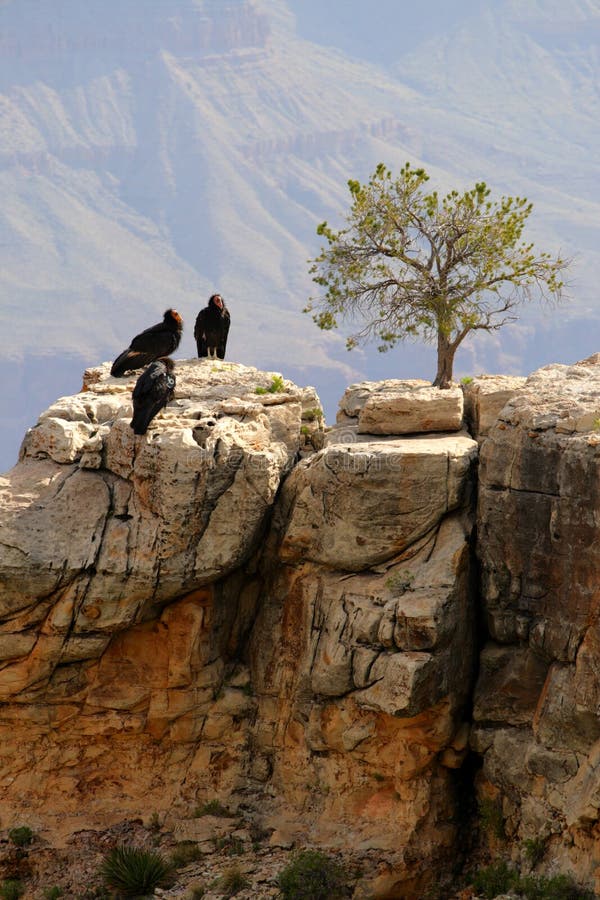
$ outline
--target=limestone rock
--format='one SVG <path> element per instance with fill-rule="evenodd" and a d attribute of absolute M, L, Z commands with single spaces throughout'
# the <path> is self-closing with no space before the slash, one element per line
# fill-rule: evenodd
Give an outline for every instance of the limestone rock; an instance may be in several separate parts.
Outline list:
<path fill-rule="evenodd" d="M 288 523 L 282 540 L 281 555 L 287 562 L 307 559 L 337 568 L 357 571 L 393 558 L 429 531 L 444 515 L 468 502 L 472 468 L 478 447 L 466 434 L 452 436 L 410 437 L 394 440 L 366 441 L 344 446 L 331 444 L 295 468 L 284 487 L 285 502 L 289 507 Z"/>
<path fill-rule="evenodd" d="M 600 628 L 597 573 L 600 567 L 600 527 L 598 486 L 600 471 L 600 355 L 572 366 L 554 365 L 535 371 L 505 404 L 481 444 L 478 514 L 478 554 L 481 562 L 482 592 L 491 644 L 484 650 L 475 699 L 475 716 L 482 725 L 472 731 L 471 744 L 483 755 L 483 774 L 490 791 L 499 792 L 511 809 L 511 828 L 522 835 L 539 833 L 540 821 L 558 836 L 552 853 L 561 855 L 565 867 L 576 871 L 583 883 L 593 883 L 593 866 L 590 853 L 576 851 L 587 844 L 587 832 L 599 822 L 598 768 L 600 681 Z M 484 407 L 479 408 L 480 426 Z"/>
<path fill-rule="evenodd" d="M 463 424 L 463 392 L 458 386 L 444 390 L 432 386 L 410 385 L 387 391 L 378 391 L 371 394 L 359 411 L 358 420 L 358 432 L 362 433 L 391 435 L 400 434 L 459 431 Z"/>
<path fill-rule="evenodd" d="M 336 423 L 334 440 L 339 443 L 356 440 L 350 435 L 361 434 L 394 435 L 418 433 L 458 431 L 463 427 L 463 395 L 460 387 L 453 387 L 446 390 L 439 390 L 426 381 L 390 379 L 378 382 L 361 382 L 348 387 L 340 401 Z"/>
<path fill-rule="evenodd" d="M 20 463 L 0 481 L 0 540 L 5 548 L 0 563 L 0 635 L 15 632 L 14 616 L 37 607 L 44 637 L 30 653 L 26 641 L 13 642 L 13 662 L 0 673 L 0 694 L 3 698 L 49 677 L 55 666 L 74 659 L 96 658 L 107 643 L 100 637 L 152 614 L 160 606 L 236 570 L 255 551 L 275 496 L 300 447 L 302 412 L 307 403 L 320 410 L 319 397 L 288 382 L 277 394 L 267 391 L 275 375 L 237 365 L 196 360 L 177 362 L 177 398 L 152 423 L 146 435 L 137 438 L 128 425 L 131 413 L 130 394 L 137 372 L 126 379 L 110 378 L 108 364 L 85 373 L 83 393 L 56 402 L 24 439 Z"/>
<path fill-rule="evenodd" d="M 480 441 L 487 435 L 490 429 L 496 422 L 504 406 L 526 382 L 526 378 L 521 376 L 493 375 L 480 375 L 463 384 L 465 417 L 470 431 L 474 438 Z"/>

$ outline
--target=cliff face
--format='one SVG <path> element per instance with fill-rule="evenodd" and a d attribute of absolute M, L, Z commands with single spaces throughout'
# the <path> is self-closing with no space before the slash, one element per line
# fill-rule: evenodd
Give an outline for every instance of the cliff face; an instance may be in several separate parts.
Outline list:
<path fill-rule="evenodd" d="M 464 801 L 473 759 L 482 763 L 474 782 L 478 795 L 498 804 L 516 855 L 522 841 L 541 834 L 562 867 L 591 882 L 598 807 L 598 636 L 595 554 L 600 362 L 594 359 L 577 366 L 543 369 L 526 380 L 477 379 L 463 390 L 437 391 L 418 381 L 353 385 L 342 398 L 337 425 L 324 435 L 318 396 L 256 369 L 221 362 L 177 361 L 177 397 L 140 439 L 129 429 L 132 381 L 110 379 L 107 366 L 86 371 L 82 393 L 56 402 L 25 437 L 19 464 L 0 480 L 0 745 L 5 827 L 26 822 L 57 838 L 155 812 L 193 836 L 195 807 L 213 798 L 244 805 L 274 842 L 351 849 L 363 859 L 356 897 L 420 897 L 450 872 L 464 846 Z M 484 646 L 475 624 L 485 617 Z"/>

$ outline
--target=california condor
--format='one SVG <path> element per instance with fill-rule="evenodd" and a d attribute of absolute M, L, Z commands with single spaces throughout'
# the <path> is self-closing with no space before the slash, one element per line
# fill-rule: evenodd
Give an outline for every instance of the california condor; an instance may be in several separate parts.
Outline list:
<path fill-rule="evenodd" d="M 157 359 L 168 356 L 173 353 L 180 343 L 183 326 L 183 322 L 181 317 L 175 309 L 168 309 L 164 314 L 163 321 L 143 331 L 134 337 L 128 349 L 122 352 L 115 360 L 111 369 L 111 375 L 115 377 L 121 377 L 129 371 L 140 368 Z"/>
<path fill-rule="evenodd" d="M 132 393 L 133 407 L 133 416 L 130 425 L 136 435 L 144 435 L 151 421 L 167 404 L 173 398 L 176 379 L 174 373 L 174 361 L 168 358 L 164 358 L 153 361 L 139 376 Z"/>
<path fill-rule="evenodd" d="M 194 331 L 197 347 L 198 357 L 203 357 L 224 359 L 230 322 L 230 314 L 220 294 L 213 294 L 209 299 L 208 305 L 200 311 L 196 319 Z"/>

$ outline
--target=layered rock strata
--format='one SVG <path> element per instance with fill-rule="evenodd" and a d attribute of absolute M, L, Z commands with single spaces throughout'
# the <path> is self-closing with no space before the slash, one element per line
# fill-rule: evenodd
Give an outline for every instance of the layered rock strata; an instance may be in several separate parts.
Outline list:
<path fill-rule="evenodd" d="M 600 359 L 599 355 L 574 366 L 551 365 L 533 374 L 507 404 L 481 446 L 478 522 L 478 553 L 481 561 L 482 593 L 488 636 L 481 658 L 481 670 L 475 694 L 472 746 L 483 758 L 480 794 L 494 798 L 504 813 L 506 832 L 515 840 L 515 849 L 529 839 L 543 840 L 546 857 L 592 885 L 600 858 L 598 847 L 600 796 L 599 748 L 600 648 L 600 524 L 598 520 L 600 457 Z"/>
<path fill-rule="evenodd" d="M 273 840 L 351 846 L 369 857 L 361 890 L 383 896 L 413 883 L 420 892 L 436 877 L 431 854 L 448 859 L 456 834 L 453 774 L 466 753 L 465 711 L 475 664 L 470 536 L 476 443 L 465 432 L 390 438 L 332 434 L 322 450 L 322 413 L 315 392 L 241 365 L 178 360 L 176 397 L 140 438 L 130 429 L 132 378 L 112 380 L 106 365 L 86 372 L 82 393 L 56 401 L 24 439 L 20 463 L 2 479 L 0 655 L 2 784 L 10 820 L 64 834 L 154 810 L 191 832 L 193 807 L 212 797 L 254 804 L 262 826 L 273 833 Z M 447 393 L 448 416 L 457 399 Z"/>
<path fill-rule="evenodd" d="M 106 366 L 87 371 L 82 393 L 53 403 L 24 440 L 19 464 L 0 480 L 0 772 L 5 826 L 27 823 L 53 838 L 155 812 L 189 840 L 207 829 L 192 817 L 195 806 L 213 798 L 244 807 L 274 845 L 353 849 L 362 862 L 355 898 L 420 898 L 451 869 L 464 843 L 459 816 L 462 763 L 480 760 L 475 793 L 498 810 L 506 837 L 502 852 L 523 866 L 526 841 L 543 846 L 542 871 L 567 871 L 592 887 L 598 860 L 600 782 L 598 570 L 598 461 L 600 457 L 600 355 L 573 366 L 548 366 L 525 380 L 481 377 L 464 386 L 465 411 L 453 391 L 439 392 L 435 418 L 423 383 L 363 383 L 347 389 L 335 427 L 324 432 L 316 393 L 254 369 L 219 362 L 177 361 L 177 396 L 141 438 L 129 428 L 131 379 L 111 380 Z M 405 434 L 407 396 L 422 398 Z M 476 497 L 478 566 L 471 559 Z M 474 435 L 457 428 L 459 407 Z"/>

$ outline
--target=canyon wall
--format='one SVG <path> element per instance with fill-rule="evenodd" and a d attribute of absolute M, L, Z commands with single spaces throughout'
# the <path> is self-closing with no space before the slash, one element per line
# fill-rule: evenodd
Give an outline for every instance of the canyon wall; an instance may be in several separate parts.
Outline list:
<path fill-rule="evenodd" d="M 598 449 L 600 445 L 600 360 L 593 358 L 575 366 L 551 366 L 525 379 L 483 377 L 441 393 L 424 382 L 390 381 L 350 386 L 341 401 L 337 424 L 326 430 L 315 391 L 242 365 L 200 360 L 178 361 L 176 397 L 140 438 L 130 430 L 132 377 L 113 380 L 106 365 L 86 371 L 82 393 L 56 401 L 25 436 L 18 465 L 0 479 L 0 768 L 5 828 L 26 822 L 57 841 L 79 831 L 154 812 L 193 835 L 195 807 L 213 799 L 243 806 L 275 844 L 352 850 L 362 862 L 355 898 L 421 897 L 461 865 L 472 798 L 496 805 L 515 862 L 528 838 L 543 838 L 546 869 L 567 871 L 593 886 L 598 808 L 598 580 L 595 575 Z"/>

